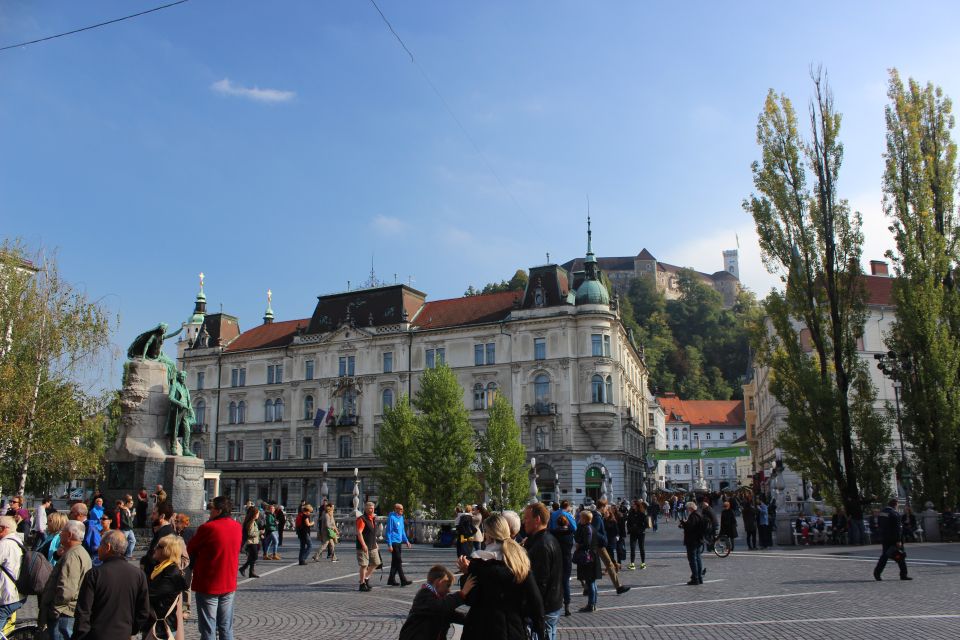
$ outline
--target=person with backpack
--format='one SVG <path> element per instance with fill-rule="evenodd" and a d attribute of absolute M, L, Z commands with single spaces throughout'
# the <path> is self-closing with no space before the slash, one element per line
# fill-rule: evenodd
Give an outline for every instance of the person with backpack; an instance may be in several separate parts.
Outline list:
<path fill-rule="evenodd" d="M 60 534 L 61 546 L 65 551 L 53 571 L 40 598 L 38 614 L 38 627 L 47 629 L 51 640 L 69 640 L 73 632 L 75 611 L 80 588 L 84 577 L 92 568 L 92 562 L 89 555 L 81 546 L 86 530 L 81 523 L 74 521 L 66 523 Z"/>
<path fill-rule="evenodd" d="M 702 544 L 707 526 L 712 534 L 713 523 L 706 523 L 705 518 L 697 512 L 697 504 L 691 501 L 686 504 L 687 517 L 678 526 L 684 530 L 683 540 L 691 573 L 691 578 L 687 585 L 696 585 L 703 584 Z"/>
<path fill-rule="evenodd" d="M 26 594 L 20 594 L 17 583 L 17 577 L 20 576 L 22 561 L 24 557 L 22 534 L 17 532 L 17 520 L 11 516 L 0 516 L 0 572 L 0 629 L 6 626 L 7 621 L 14 612 L 22 607 L 26 600 Z"/>
<path fill-rule="evenodd" d="M 474 549 L 474 538 L 478 532 L 473 515 L 473 506 L 468 504 L 458 518 L 456 522 L 457 548 L 457 556 L 469 556 Z"/>

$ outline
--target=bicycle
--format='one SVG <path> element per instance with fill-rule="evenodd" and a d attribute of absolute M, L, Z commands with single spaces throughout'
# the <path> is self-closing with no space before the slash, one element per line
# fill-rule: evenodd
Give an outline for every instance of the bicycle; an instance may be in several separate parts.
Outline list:
<path fill-rule="evenodd" d="M 732 550 L 733 545 L 731 539 L 725 535 L 716 536 L 710 533 L 707 537 L 706 535 L 703 542 L 703 550 L 708 551 L 712 551 L 718 558 L 725 558 L 729 556 Z"/>
<path fill-rule="evenodd" d="M 32 640 L 40 628 L 35 624 L 31 624 L 25 623 L 18 626 L 16 623 L 16 612 L 13 612 L 7 622 L 3 629 L 0 629 L 0 640 Z"/>

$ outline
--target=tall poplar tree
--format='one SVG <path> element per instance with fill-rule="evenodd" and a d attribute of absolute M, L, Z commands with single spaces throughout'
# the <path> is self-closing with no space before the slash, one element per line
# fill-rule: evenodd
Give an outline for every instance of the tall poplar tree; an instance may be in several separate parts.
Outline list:
<path fill-rule="evenodd" d="M 911 79 L 905 87 L 897 71 L 891 69 L 888 93 L 891 102 L 886 108 L 887 146 L 884 179 L 884 210 L 891 219 L 897 250 L 887 254 L 893 263 L 896 276 L 892 292 L 897 314 L 888 343 L 901 359 L 899 381 L 902 386 L 904 436 L 911 444 L 913 465 L 919 473 L 914 493 L 924 501 L 931 500 L 939 508 L 954 507 L 960 497 L 960 387 L 957 383 L 960 366 L 960 297 L 957 292 L 958 236 L 955 203 L 957 180 L 957 146 L 950 136 L 954 123 L 951 100 L 931 84 L 923 86 Z"/>
<path fill-rule="evenodd" d="M 521 441 L 520 429 L 514 418 L 512 406 L 502 396 L 497 395 L 488 411 L 488 423 L 486 431 L 478 440 L 478 466 L 487 483 L 492 498 L 501 509 L 520 509 L 528 495 L 526 461 L 526 451 Z"/>
<path fill-rule="evenodd" d="M 758 194 L 744 201 L 744 209 L 754 217 L 764 264 L 773 273 L 779 273 L 786 286 L 783 292 L 772 292 L 764 305 L 772 327 L 757 356 L 774 370 L 772 392 L 787 410 L 786 428 L 778 440 L 793 468 L 817 481 L 845 507 L 854 522 L 862 519 L 861 466 L 867 452 L 857 449 L 867 442 L 872 448 L 889 441 L 888 425 L 873 412 L 867 369 L 857 356 L 856 341 L 863 333 L 866 311 L 860 261 L 862 243 L 861 218 L 837 192 L 843 148 L 839 138 L 841 115 L 835 111 L 832 94 L 823 72 L 813 74 L 814 96 L 809 105 L 810 141 L 803 140 L 791 100 L 770 90 L 758 120 L 757 139 L 763 158 L 751 165 Z M 803 327 L 809 330 L 811 351 L 804 349 L 798 334 Z"/>
<path fill-rule="evenodd" d="M 417 418 L 410 406 L 406 396 L 401 396 L 393 407 L 385 410 L 375 453 L 382 466 L 375 472 L 380 493 L 381 502 L 389 507 L 397 503 L 403 504 L 411 514 L 418 509 L 424 488 L 420 472 L 418 455 Z"/>
<path fill-rule="evenodd" d="M 418 409 L 416 439 L 420 477 L 424 485 L 424 502 L 429 506 L 433 506 L 440 517 L 451 517 L 458 502 L 473 498 L 478 487 L 474 466 L 475 456 L 474 435 L 463 400 L 463 391 L 455 375 L 447 365 L 441 365 L 423 372 L 413 405 Z"/>

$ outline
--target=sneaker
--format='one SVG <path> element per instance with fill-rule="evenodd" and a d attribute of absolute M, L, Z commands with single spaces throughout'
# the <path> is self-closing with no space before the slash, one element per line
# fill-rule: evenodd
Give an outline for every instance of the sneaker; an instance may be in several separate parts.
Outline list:
<path fill-rule="evenodd" d="M 363 592 L 367 592 L 371 591 L 371 588 L 365 583 L 360 583 L 358 590 L 358 591 Z"/>
<path fill-rule="evenodd" d="M 636 566 L 635 564 L 631 562 L 628 566 L 628 569 L 631 570 L 636 570 Z"/>
<path fill-rule="evenodd" d="M 900 580 L 913 580 L 913 578 L 909 576 L 902 576 L 901 575 Z"/>
<path fill-rule="evenodd" d="M 578 611 L 582 613 L 591 613 L 596 611 L 596 605 L 589 605 L 589 604 L 579 609 Z"/>
<path fill-rule="evenodd" d="M 646 569 L 646 564 L 642 562 L 640 565 L 640 569 Z"/>
<path fill-rule="evenodd" d="M 333 562 L 339 562 L 339 560 L 335 557 L 330 561 Z"/>
<path fill-rule="evenodd" d="M 623 594 L 629 591 L 632 587 L 628 586 L 622 586 L 616 589 L 616 593 L 619 595 Z"/>

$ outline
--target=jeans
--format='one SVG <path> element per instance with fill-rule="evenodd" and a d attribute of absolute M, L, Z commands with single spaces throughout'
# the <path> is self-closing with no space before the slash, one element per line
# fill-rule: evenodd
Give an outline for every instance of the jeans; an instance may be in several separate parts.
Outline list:
<path fill-rule="evenodd" d="M 0 630 L 2 630 L 6 625 L 11 615 L 16 611 L 21 608 L 26 601 L 26 597 L 24 600 L 3 605 L 0 605 Z"/>
<path fill-rule="evenodd" d="M 128 560 L 133 558 L 133 552 L 135 548 L 136 542 L 136 538 L 133 530 L 126 530 L 122 532 L 126 535 L 127 544 L 125 556 Z"/>
<path fill-rule="evenodd" d="M 74 623 L 74 618 L 69 616 L 61 616 L 49 626 L 50 636 L 51 640 L 70 640 L 73 631 Z"/>
<path fill-rule="evenodd" d="M 757 548 L 757 533 L 756 529 L 752 530 L 746 530 L 746 538 L 748 549 L 752 550 Z"/>
<path fill-rule="evenodd" d="M 550 612 L 545 612 L 544 617 L 545 639 L 540 640 L 556 640 L 556 632 L 559 619 L 564 610 L 560 609 Z M 535 639 L 538 636 L 534 635 Z M 594 590 L 595 588 L 595 582 L 594 584 Z"/>
<path fill-rule="evenodd" d="M 279 538 L 277 532 L 275 531 L 265 535 L 264 542 L 265 547 L 264 552 L 267 556 L 276 555 L 279 542 Z"/>
<path fill-rule="evenodd" d="M 309 534 L 304 535 L 299 535 L 300 550 L 299 553 L 299 563 L 301 564 L 306 563 L 312 549 L 312 541 Z"/>
<path fill-rule="evenodd" d="M 598 597 L 598 593 L 595 579 L 587 583 L 587 587 L 589 591 L 588 596 L 588 605 L 596 605 Z"/>
<path fill-rule="evenodd" d="M 235 592 L 222 595 L 211 595 L 197 592 L 196 596 L 198 616 L 198 625 L 201 640 L 233 640 L 233 630 L 232 632 L 234 602 Z"/>
<path fill-rule="evenodd" d="M 571 555 L 569 553 L 563 560 L 563 601 L 565 605 L 569 605 L 571 601 L 570 581 L 572 576 L 572 568 L 573 568 Z"/>
<path fill-rule="evenodd" d="M 402 556 L 401 551 L 402 543 L 396 542 L 391 545 L 392 550 L 391 555 L 391 566 L 388 580 L 388 584 L 395 583 L 395 577 L 399 576 L 400 582 L 405 584 L 406 580 L 402 566 Z"/>
<path fill-rule="evenodd" d="M 630 559 L 631 563 L 635 563 L 635 554 L 637 545 L 639 545 L 641 563 L 645 563 L 645 548 L 644 544 L 645 540 L 645 533 L 630 535 Z"/>
<path fill-rule="evenodd" d="M 688 545 L 686 548 L 688 562 L 691 570 L 691 580 L 699 582 L 702 582 L 703 569 L 703 565 L 701 553 L 702 546 L 698 544 L 696 545 Z"/>

